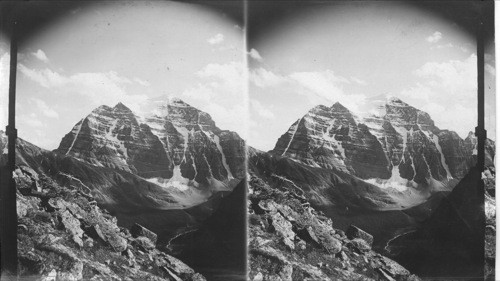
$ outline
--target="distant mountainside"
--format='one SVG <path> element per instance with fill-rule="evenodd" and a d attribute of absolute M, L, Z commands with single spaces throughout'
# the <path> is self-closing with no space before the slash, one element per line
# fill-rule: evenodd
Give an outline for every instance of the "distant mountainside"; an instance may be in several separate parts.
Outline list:
<path fill-rule="evenodd" d="M 61 155 L 67 155 L 96 167 L 110 168 L 117 172 L 125 171 L 149 182 L 171 193 L 185 207 L 193 206 L 207 200 L 214 192 L 229 191 L 245 176 L 245 143 L 236 133 L 219 129 L 209 115 L 177 99 L 151 101 L 153 110 L 148 116 L 138 116 L 122 103 L 118 103 L 115 107 L 101 106 L 92 111 L 88 116 L 79 121 L 69 133 L 65 135 L 55 152 Z"/>
<path fill-rule="evenodd" d="M 375 110 L 367 117 L 360 118 L 338 102 L 330 107 L 320 105 L 313 108 L 304 116 L 296 121 L 278 140 L 272 153 L 294 159 L 311 166 L 340 170 L 384 188 L 391 188 L 403 191 L 411 187 L 417 188 L 428 196 L 430 192 L 449 190 L 462 178 L 475 163 L 474 157 L 476 141 L 472 133 L 464 140 L 452 131 L 439 129 L 428 114 L 411 106 L 397 98 L 390 97 L 383 101 L 374 101 Z M 494 158 L 494 143 L 489 140 L 487 149 L 489 162 Z"/>

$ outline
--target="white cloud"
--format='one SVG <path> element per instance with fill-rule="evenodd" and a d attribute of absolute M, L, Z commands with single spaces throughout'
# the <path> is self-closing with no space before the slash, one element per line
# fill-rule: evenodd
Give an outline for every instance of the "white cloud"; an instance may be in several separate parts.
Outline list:
<path fill-rule="evenodd" d="M 473 54 L 463 61 L 457 60 L 452 60 L 440 63 L 434 62 L 430 62 L 425 64 L 413 73 L 422 80 L 414 86 L 402 91 L 402 95 L 408 103 L 412 104 L 430 114 L 439 128 L 453 130 L 463 137 L 476 126 L 477 108 L 477 72 L 476 68 L 477 58 L 475 54 Z"/>
<path fill-rule="evenodd" d="M 454 99 L 460 99 L 473 97 L 474 99 L 477 86 L 477 71 L 476 67 L 477 61 L 477 56 L 473 54 L 463 61 L 456 60 L 452 60 L 442 63 L 428 62 L 414 72 L 419 77 L 427 79 L 427 84 L 440 89 L 444 93 L 449 94 Z"/>
<path fill-rule="evenodd" d="M 150 82 L 149 82 L 145 80 L 143 80 L 137 77 L 136 77 L 132 80 L 142 86 L 148 87 L 151 86 Z"/>
<path fill-rule="evenodd" d="M 234 93 L 243 93 L 245 84 L 244 77 L 244 72 L 245 70 L 242 63 L 238 62 L 232 62 L 224 64 L 217 64 L 213 63 L 209 64 L 195 74 L 202 78 L 211 79 L 212 83 L 223 84 L 220 86 Z M 213 84 L 214 86 L 217 84 Z"/>
<path fill-rule="evenodd" d="M 25 124 L 32 128 L 33 129 L 39 128 L 46 127 L 46 124 L 45 124 L 40 120 L 36 114 L 32 113 L 28 115 L 20 115 L 18 119 L 20 123 Z"/>
<path fill-rule="evenodd" d="M 337 102 L 339 102 L 357 114 L 361 114 L 359 107 L 365 103 L 366 96 L 362 94 L 346 93 L 343 88 L 343 84 L 350 84 L 351 81 L 341 76 L 336 75 L 333 71 L 329 70 L 318 72 L 296 72 L 289 75 L 290 79 L 294 80 L 299 86 L 307 91 L 299 90 L 298 93 L 307 96 L 311 104 L 331 104 Z"/>
<path fill-rule="evenodd" d="M 224 37 L 223 34 L 219 33 L 217 34 L 212 37 L 208 39 L 207 40 L 208 43 L 212 45 L 214 45 L 222 43 L 224 41 Z"/>
<path fill-rule="evenodd" d="M 457 46 L 451 43 L 446 43 L 448 44 L 441 44 L 431 47 L 431 49 L 444 49 L 453 48 L 457 48 L 463 52 L 466 53 L 469 51 L 466 47 L 462 46 Z"/>
<path fill-rule="evenodd" d="M 494 76 L 496 75 L 496 71 L 495 67 L 490 64 L 486 64 L 485 67 L 485 71 L 490 74 Z"/>
<path fill-rule="evenodd" d="M 306 96 L 311 104 L 315 105 L 320 104 L 330 104 L 338 101 L 351 110 L 355 112 L 359 111 L 360 105 L 365 102 L 365 96 L 361 94 L 345 93 L 343 87 L 344 84 L 356 83 L 363 85 L 367 82 L 355 77 L 346 78 L 336 74 L 330 70 L 311 72 L 295 72 L 285 76 L 280 75 L 263 68 L 257 68 L 250 71 L 250 81 L 256 86 L 262 88 L 279 86 L 288 88 L 298 94 Z"/>
<path fill-rule="evenodd" d="M 323 98 L 330 101 L 335 101 L 338 96 L 343 96 L 344 94 L 342 83 L 350 83 L 347 79 L 343 77 L 335 75 L 333 71 L 328 70 L 321 72 L 296 72 L 289 75 L 289 77 L 297 82 L 298 84 Z"/>
<path fill-rule="evenodd" d="M 49 60 L 45 53 L 40 49 L 37 50 L 39 51 L 32 53 L 37 59 L 38 59 L 46 63 L 49 61 Z"/>
<path fill-rule="evenodd" d="M 365 85 L 367 84 L 366 81 L 363 80 L 356 77 L 351 76 L 350 79 L 353 82 L 361 85 Z"/>
<path fill-rule="evenodd" d="M 258 69 L 253 69 L 250 73 L 250 82 L 261 88 L 270 87 L 276 86 L 287 81 L 287 78 L 283 76 L 279 75 L 276 74 L 263 68 L 256 68 Z"/>
<path fill-rule="evenodd" d="M 255 60 L 261 62 L 263 61 L 263 59 L 257 50 L 252 48 L 249 53 L 249 56 Z"/>
<path fill-rule="evenodd" d="M 0 130 L 4 130 L 8 122 L 8 91 L 9 73 L 10 53 L 3 53 L 0 57 Z"/>
<path fill-rule="evenodd" d="M 35 103 L 37 107 L 42 113 L 44 115 L 50 118 L 58 118 L 59 116 L 59 115 L 56 111 L 51 108 L 43 101 L 37 98 L 31 98 L 30 100 Z"/>
<path fill-rule="evenodd" d="M 436 46 L 437 49 L 451 48 L 455 46 L 451 43 L 446 43 L 448 44 L 441 44 Z"/>
<path fill-rule="evenodd" d="M 237 132 L 243 138 L 247 139 L 246 125 L 248 113 L 248 107 L 245 101 L 245 88 L 246 84 L 245 75 L 246 67 L 240 62 L 232 62 L 224 64 L 209 64 L 195 73 L 201 80 L 199 84 L 190 88 L 185 90 L 182 94 L 182 98 L 190 104 L 210 114 L 219 127 Z"/>
<path fill-rule="evenodd" d="M 22 64 L 19 64 L 19 70 L 25 75 L 32 80 L 39 84 L 43 87 L 48 88 L 55 87 L 59 87 L 69 82 L 68 78 L 64 77 L 58 73 L 47 68 L 40 70 L 36 70 L 28 68 Z"/>
<path fill-rule="evenodd" d="M 36 83 L 40 84 L 41 86 L 62 94 L 78 94 L 87 98 L 89 103 L 95 106 L 104 104 L 111 105 L 122 102 L 134 110 L 138 109 L 138 104 L 147 99 L 147 95 L 131 95 L 127 94 L 125 86 L 133 83 L 130 79 L 120 76 L 115 71 L 91 73 L 76 73 L 72 75 L 66 76 L 47 68 L 40 70 L 32 69 L 20 64 L 19 69 L 24 75 Z"/>
<path fill-rule="evenodd" d="M 438 31 L 435 31 L 433 34 L 426 38 L 426 41 L 431 43 L 435 43 L 442 39 L 442 33 Z"/>
<path fill-rule="evenodd" d="M 254 99 L 253 99 L 251 100 L 250 101 L 251 107 L 259 116 L 264 118 L 267 119 L 275 119 L 275 115 L 274 114 L 271 110 L 267 108 L 258 101 Z"/>

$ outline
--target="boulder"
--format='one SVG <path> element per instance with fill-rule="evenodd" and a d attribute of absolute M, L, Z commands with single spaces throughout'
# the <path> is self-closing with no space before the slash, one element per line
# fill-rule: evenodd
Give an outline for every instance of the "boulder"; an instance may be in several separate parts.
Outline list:
<path fill-rule="evenodd" d="M 80 225 L 80 221 L 73 216 L 68 210 L 63 210 L 59 215 L 61 219 L 61 221 L 64 227 L 71 235 L 74 242 L 81 247 L 83 247 L 83 243 L 82 236 L 84 232 L 81 227 Z"/>
<path fill-rule="evenodd" d="M 357 249 L 361 252 L 367 252 L 371 250 L 371 246 L 364 240 L 359 238 L 356 238 L 349 242 L 348 241 L 348 245 L 353 248 Z"/>
<path fill-rule="evenodd" d="M 336 254 L 340 252 L 342 249 L 342 243 L 337 239 L 331 236 L 323 236 L 321 240 L 321 243 L 326 250 L 330 253 L 332 254 Z"/>
<path fill-rule="evenodd" d="M 272 224 L 275 230 L 282 238 L 284 243 L 288 248 L 292 250 L 295 249 L 294 238 L 295 238 L 295 234 L 292 229 L 292 224 L 283 217 L 280 213 L 276 212 L 276 213 L 271 214 Z"/>
<path fill-rule="evenodd" d="M 350 225 L 345 234 L 346 234 L 347 238 L 352 239 L 358 238 L 362 239 L 371 247 L 373 243 L 373 236 L 359 228 L 353 225 Z"/>
<path fill-rule="evenodd" d="M 94 239 L 99 239 L 108 244 L 117 252 L 123 252 L 127 247 L 127 240 L 122 237 L 117 233 L 106 227 L 105 223 L 104 225 L 95 224 L 86 229 L 87 235 Z"/>
<path fill-rule="evenodd" d="M 139 237 L 138 237 L 134 240 L 134 244 L 138 246 L 139 248 L 140 249 L 146 252 L 150 250 L 155 248 L 155 246 L 147 237 L 141 236 Z"/>
<path fill-rule="evenodd" d="M 136 223 L 131 227 L 130 231 L 131 235 L 135 238 L 142 236 L 146 237 L 154 244 L 156 244 L 157 240 L 157 234 L 139 224 Z"/>

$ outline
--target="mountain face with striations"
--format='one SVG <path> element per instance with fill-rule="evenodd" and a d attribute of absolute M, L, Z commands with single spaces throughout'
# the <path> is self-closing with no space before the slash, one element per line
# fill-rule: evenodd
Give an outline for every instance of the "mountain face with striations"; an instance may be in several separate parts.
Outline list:
<path fill-rule="evenodd" d="M 308 113 L 293 124 L 286 133 L 281 136 L 272 152 L 276 154 L 289 157 L 311 166 L 333 169 L 346 172 L 383 188 L 392 188 L 402 191 L 412 187 L 428 192 L 451 189 L 467 173 L 474 163 L 473 155 L 475 143 L 472 135 L 465 140 L 452 131 L 439 129 L 428 114 L 394 97 L 390 97 L 382 102 L 374 102 L 376 110 L 371 111 L 369 116 L 362 118 L 356 116 L 339 102 L 330 107 L 320 105 L 311 109 Z"/>
<path fill-rule="evenodd" d="M 245 156 L 245 143 L 236 133 L 219 129 L 209 115 L 193 107 L 178 99 L 153 100 L 151 113 L 145 116 L 140 116 L 121 103 L 113 107 L 103 105 L 97 108 L 76 124 L 70 132 L 64 136 L 56 152 L 73 157 L 93 165 L 125 171 L 139 176 L 164 188 L 185 191 L 193 187 L 203 191 L 230 191 L 245 174 L 244 162 Z"/>

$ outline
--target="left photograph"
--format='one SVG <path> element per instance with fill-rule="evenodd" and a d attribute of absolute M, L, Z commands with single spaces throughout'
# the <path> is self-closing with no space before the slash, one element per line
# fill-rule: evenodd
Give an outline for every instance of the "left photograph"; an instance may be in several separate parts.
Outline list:
<path fill-rule="evenodd" d="M 4 183 L 8 162 L 8 136 L 4 130 L 8 124 L 9 73 L 12 41 L 17 42 L 17 65 L 15 126 L 18 132 L 13 177 L 17 190 L 17 270 L 20 277 L 44 280 L 246 280 L 246 165 L 247 109 L 243 1 L 175 2 L 94 2 L 90 1 L 8 2 L 1 3 L 2 22 L 0 39 L 0 141 L 2 176 Z"/>

